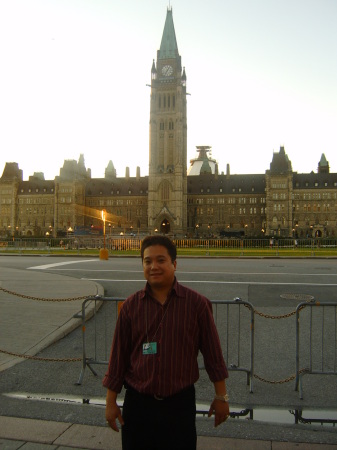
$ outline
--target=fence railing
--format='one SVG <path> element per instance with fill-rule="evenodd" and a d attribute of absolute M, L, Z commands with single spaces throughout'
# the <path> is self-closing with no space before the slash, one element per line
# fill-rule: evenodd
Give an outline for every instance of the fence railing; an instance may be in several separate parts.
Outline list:
<path fill-rule="evenodd" d="M 309 303 L 301 303 L 297 306 L 296 313 L 296 381 L 295 390 L 299 392 L 300 398 L 303 399 L 303 386 L 302 379 L 304 375 L 337 375 L 337 303 L 315 302 Z M 300 366 L 306 366 L 305 370 L 301 371 Z M 305 325 L 301 328 L 301 323 L 305 321 Z M 303 318 L 306 312 L 308 317 Z"/>
<path fill-rule="evenodd" d="M 250 387 L 250 392 L 253 392 L 254 362 L 254 307 L 249 303 L 238 298 L 231 301 L 212 301 L 213 307 L 213 313 L 225 359 L 228 363 L 228 369 L 234 371 L 242 371 L 246 373 L 247 377 L 247 383 Z M 92 366 L 96 365 L 107 365 L 109 361 L 110 350 L 114 331 L 120 306 L 125 299 L 121 298 L 107 297 L 90 297 L 83 302 L 82 307 L 82 369 L 77 384 L 82 384 L 86 368 L 87 366 L 96 377 L 97 374 Z M 87 302 L 95 301 L 94 315 L 93 319 L 94 323 L 90 331 L 86 326 L 86 318 Z M 104 312 L 96 307 L 97 302 L 105 304 L 106 307 Z M 99 320 L 100 326 L 97 322 L 97 313 L 105 315 Z M 204 369 L 202 358 L 199 358 L 199 368 Z M 88 356 L 88 345 L 89 343 L 92 354 Z"/>
<path fill-rule="evenodd" d="M 337 256 L 337 240 L 324 238 L 292 239 L 254 239 L 247 237 L 242 238 L 220 238 L 216 239 L 210 238 L 195 238 L 173 239 L 181 255 L 185 251 L 202 252 L 206 255 L 219 254 L 225 256 L 231 252 L 237 255 L 247 255 L 255 253 L 272 256 L 286 253 L 289 257 L 293 254 L 299 254 L 315 256 L 322 254 Z M 114 252 L 135 251 L 139 251 L 142 239 L 138 236 L 120 236 L 106 235 L 105 240 L 103 236 L 76 236 L 61 238 L 18 238 L 0 239 L 0 253 L 4 252 L 35 253 L 55 253 L 70 252 L 80 254 L 105 247 L 112 255 Z"/>
<path fill-rule="evenodd" d="M 302 377 L 306 374 L 331 375 L 337 375 L 337 303 L 301 302 L 294 312 L 285 316 L 296 318 L 296 337 L 294 335 L 295 375 L 280 381 L 274 381 L 266 380 L 256 375 L 254 370 L 255 360 L 255 314 L 261 315 L 252 304 L 237 298 L 233 300 L 220 300 L 212 301 L 214 317 L 220 340 L 224 357 L 230 371 L 246 372 L 248 384 L 251 394 L 253 390 L 253 382 L 254 378 L 275 384 L 295 380 L 295 390 L 299 392 L 300 398 L 303 399 Z M 97 365 L 108 365 L 113 335 L 120 307 L 125 298 L 103 297 L 88 297 L 83 303 L 81 316 L 82 322 L 82 368 L 77 384 L 82 384 L 87 366 L 95 376 L 97 374 L 92 366 Z M 86 327 L 87 302 L 95 301 L 93 325 Z M 198 364 L 200 369 L 204 368 L 201 356 Z M 97 322 L 97 314 L 103 314 L 103 321 L 101 316 Z M 106 307 L 101 309 L 97 306 L 102 304 Z M 266 319 L 276 317 L 265 315 Z M 87 348 L 90 347 L 90 356 Z"/>

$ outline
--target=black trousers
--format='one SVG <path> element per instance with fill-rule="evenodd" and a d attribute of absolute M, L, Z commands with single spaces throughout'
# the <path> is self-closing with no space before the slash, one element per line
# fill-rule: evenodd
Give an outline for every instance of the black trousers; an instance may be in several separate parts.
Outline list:
<path fill-rule="evenodd" d="M 195 420 L 196 416 L 195 393 L 194 385 L 171 397 L 161 400 L 157 400 L 152 396 L 141 394 L 130 388 L 126 390 L 122 415 L 125 423 L 122 429 L 122 446 L 123 450 L 196 450 L 196 445 L 197 441 Z"/>

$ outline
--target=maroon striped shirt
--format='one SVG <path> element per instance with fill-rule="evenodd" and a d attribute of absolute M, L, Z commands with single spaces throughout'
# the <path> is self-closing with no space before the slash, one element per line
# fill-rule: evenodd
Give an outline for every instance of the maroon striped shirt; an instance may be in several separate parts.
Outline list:
<path fill-rule="evenodd" d="M 166 397 L 174 394 L 195 383 L 199 377 L 197 358 L 199 350 L 202 352 L 207 372 L 212 382 L 223 380 L 229 376 L 223 357 L 219 339 L 212 313 L 212 304 L 207 298 L 192 290 L 183 286 L 175 280 L 172 290 L 166 302 L 162 305 L 152 297 L 149 285 L 129 297 L 123 304 L 116 326 L 108 369 L 103 381 L 104 386 L 119 393 L 124 382 L 141 393 Z M 149 342 L 157 342 L 157 354 L 143 354 L 143 344 Z"/>

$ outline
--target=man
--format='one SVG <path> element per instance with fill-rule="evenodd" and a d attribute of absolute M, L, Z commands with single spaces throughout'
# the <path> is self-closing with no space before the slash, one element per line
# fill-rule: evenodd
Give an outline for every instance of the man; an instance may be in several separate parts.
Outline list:
<path fill-rule="evenodd" d="M 118 432 L 117 419 L 122 426 L 122 442 L 123 450 L 196 450 L 196 431 L 195 420 L 196 412 L 194 383 L 199 379 L 197 357 L 199 349 L 203 355 L 206 369 L 210 379 L 214 383 L 215 397 L 211 404 L 208 416 L 215 415 L 214 423 L 216 427 L 230 416 L 225 381 L 228 375 L 212 313 L 212 307 L 210 301 L 196 292 L 181 285 L 175 278 L 176 264 L 176 247 L 168 237 L 155 235 L 146 237 L 142 242 L 141 253 L 144 275 L 147 282 L 145 288 L 129 297 L 123 304 L 116 326 L 108 369 L 102 384 L 107 388 L 106 411 L 106 419 L 112 429 Z M 117 396 L 124 384 L 126 390 L 122 415 L 117 403 Z"/>

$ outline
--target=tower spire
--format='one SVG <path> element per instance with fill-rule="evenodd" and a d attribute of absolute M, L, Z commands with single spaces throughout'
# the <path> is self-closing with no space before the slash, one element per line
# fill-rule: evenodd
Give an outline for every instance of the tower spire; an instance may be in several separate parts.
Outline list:
<path fill-rule="evenodd" d="M 173 21 L 172 8 L 170 10 L 168 7 L 166 18 L 164 29 L 161 42 L 159 53 L 159 59 L 171 59 L 175 58 L 179 55 L 174 25 Z"/>

